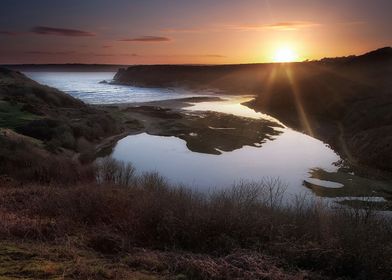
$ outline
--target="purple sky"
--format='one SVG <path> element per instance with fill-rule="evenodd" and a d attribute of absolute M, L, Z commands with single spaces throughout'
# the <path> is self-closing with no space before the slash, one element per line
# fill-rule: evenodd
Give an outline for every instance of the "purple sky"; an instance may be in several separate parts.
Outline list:
<path fill-rule="evenodd" d="M 272 61 L 278 49 L 287 48 L 294 52 L 298 60 L 309 59 L 316 59 L 326 56 L 338 56 L 361 53 L 384 46 L 392 45 L 392 0 L 386 0 L 241 0 L 190 1 L 186 0 L 142 0 L 138 1 L 80 0 L 55 1 L 44 0 L 2 0 L 0 12 L 0 63 L 102 63 L 125 64 L 178 63 L 247 63 Z"/>

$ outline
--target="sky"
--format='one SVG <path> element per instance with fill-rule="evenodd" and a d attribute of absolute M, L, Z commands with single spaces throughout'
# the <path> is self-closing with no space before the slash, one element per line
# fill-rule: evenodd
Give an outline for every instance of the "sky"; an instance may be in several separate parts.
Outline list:
<path fill-rule="evenodd" d="M 392 45 L 392 0 L 202 0 L 55 0 L 0 0 L 0 64 L 44 63 L 91 63 L 114 64 L 214 64 L 271 62 L 277 59 L 277 55 L 289 52 L 294 60 L 301 61 L 363 53 L 378 48 Z"/>

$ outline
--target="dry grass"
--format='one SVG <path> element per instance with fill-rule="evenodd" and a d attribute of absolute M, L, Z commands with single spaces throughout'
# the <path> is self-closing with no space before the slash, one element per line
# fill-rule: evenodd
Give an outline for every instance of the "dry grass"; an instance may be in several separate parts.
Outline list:
<path fill-rule="evenodd" d="M 161 177 L 155 173 L 136 176 L 133 167 L 106 160 L 97 170 L 98 183 L 83 184 L 65 187 L 41 186 L 12 186 L 0 188 L 0 234 L 3 238 L 31 240 L 35 242 L 60 243 L 73 237 L 79 240 L 78 244 L 107 256 L 117 256 L 129 255 L 137 247 L 160 251 L 166 257 L 157 262 L 173 272 L 183 274 L 190 279 L 287 279 L 314 271 L 319 275 L 332 278 L 343 277 L 355 279 L 390 279 L 392 263 L 392 225 L 390 219 L 374 212 L 348 208 L 333 209 L 322 203 L 298 197 L 292 204 L 282 204 L 283 190 L 278 181 L 268 180 L 258 183 L 238 184 L 226 190 L 203 194 L 183 188 L 172 187 Z M 170 257 L 170 252 L 185 252 L 173 254 L 177 257 Z"/>

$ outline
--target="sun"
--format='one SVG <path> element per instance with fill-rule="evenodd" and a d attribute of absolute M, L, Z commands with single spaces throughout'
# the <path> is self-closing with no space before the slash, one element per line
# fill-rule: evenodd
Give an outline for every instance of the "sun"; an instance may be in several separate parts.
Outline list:
<path fill-rule="evenodd" d="M 275 54 L 272 61 L 281 63 L 286 62 L 293 62 L 297 60 L 298 58 L 298 56 L 296 52 L 291 48 L 287 46 L 283 47 L 281 47 L 277 49 L 276 48 Z"/>

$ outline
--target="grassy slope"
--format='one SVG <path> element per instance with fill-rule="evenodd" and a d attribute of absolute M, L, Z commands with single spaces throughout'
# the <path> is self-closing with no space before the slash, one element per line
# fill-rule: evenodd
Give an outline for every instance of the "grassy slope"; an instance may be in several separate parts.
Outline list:
<path fill-rule="evenodd" d="M 58 182 L 69 183 L 76 180 L 80 180 L 83 176 L 88 176 L 85 170 L 92 168 L 82 166 L 76 159 L 78 159 L 85 164 L 94 159 L 96 145 L 106 138 L 122 133 L 126 130 L 131 130 L 140 126 L 137 121 L 122 119 L 112 111 L 89 106 L 78 100 L 56 89 L 41 85 L 18 72 L 0 68 L 0 159 L 2 163 L 0 167 L 0 174 L 6 174 L 15 179 L 23 181 Z"/>
<path fill-rule="evenodd" d="M 23 110 L 21 105 L 17 104 L 12 104 L 9 102 L 0 100 L 0 127 L 7 128 L 15 129 L 16 128 L 24 125 L 33 120 L 39 119 L 40 117 L 31 113 L 24 111 Z"/>
<path fill-rule="evenodd" d="M 0 68 L 0 113 L 2 117 L 0 127 L 12 128 L 22 134 L 30 136 L 47 142 L 54 141 L 57 146 L 72 150 L 77 150 L 77 139 L 83 138 L 89 142 L 93 143 L 101 138 L 120 133 L 122 128 L 118 124 L 116 117 L 109 112 L 89 106 L 78 100 L 56 89 L 41 85 L 30 79 L 18 72 Z"/>

